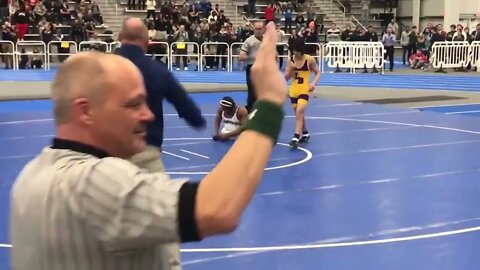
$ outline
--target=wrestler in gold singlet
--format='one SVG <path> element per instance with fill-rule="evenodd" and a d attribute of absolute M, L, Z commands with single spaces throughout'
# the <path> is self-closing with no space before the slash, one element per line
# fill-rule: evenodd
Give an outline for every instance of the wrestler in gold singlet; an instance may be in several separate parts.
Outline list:
<path fill-rule="evenodd" d="M 297 147 L 299 143 L 306 142 L 308 141 L 310 137 L 306 127 L 304 115 L 309 100 L 310 94 L 314 89 L 320 78 L 320 73 L 318 67 L 318 65 L 312 56 L 305 54 L 305 43 L 303 39 L 299 39 L 294 41 L 292 48 L 293 54 L 292 60 L 290 62 L 287 67 L 285 76 L 287 80 L 291 79 L 292 81 L 289 94 L 292 106 L 296 116 L 295 132 L 290 144 L 293 147 Z M 309 83 L 312 71 L 315 75 L 312 83 Z"/>

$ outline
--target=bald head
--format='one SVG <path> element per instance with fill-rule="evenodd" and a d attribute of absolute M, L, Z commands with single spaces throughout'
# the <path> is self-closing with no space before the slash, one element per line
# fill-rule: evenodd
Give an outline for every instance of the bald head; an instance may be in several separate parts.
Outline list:
<path fill-rule="evenodd" d="M 119 35 L 119 38 L 122 43 L 133 43 L 137 42 L 148 43 L 149 38 L 148 33 L 148 29 L 142 20 L 138 18 L 129 18 L 124 21 L 121 31 Z"/>
<path fill-rule="evenodd" d="M 118 55 L 110 54 L 94 51 L 87 52 L 81 52 L 71 56 L 59 67 L 52 85 L 52 99 L 54 103 L 54 113 L 57 124 L 62 124 L 70 121 L 72 108 L 75 99 L 83 98 L 88 101 L 90 106 L 97 106 L 102 104 L 110 89 L 114 88 L 114 84 L 119 82 L 123 79 L 126 73 L 142 77 L 137 68 L 128 60 Z"/>

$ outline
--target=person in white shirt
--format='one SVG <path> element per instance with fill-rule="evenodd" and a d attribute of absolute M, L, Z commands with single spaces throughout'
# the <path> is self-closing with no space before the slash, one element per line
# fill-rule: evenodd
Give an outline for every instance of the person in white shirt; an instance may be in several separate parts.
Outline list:
<path fill-rule="evenodd" d="M 133 63 L 119 55 L 88 51 L 75 54 L 60 65 L 52 85 L 52 96 L 56 135 L 51 146 L 47 146 L 32 160 L 27 163 L 15 181 L 11 193 L 10 216 L 11 268 L 16 270 L 91 269 L 114 270 L 180 269 L 171 267 L 171 253 L 165 251 L 164 246 L 174 243 L 199 241 L 207 237 L 233 232 L 239 224 L 240 218 L 254 194 L 279 135 L 283 122 L 286 84 L 276 62 L 276 45 L 275 24 L 268 25 L 263 42 L 256 56 L 257 61 L 252 67 L 252 78 L 258 99 L 254 106 L 254 113 L 244 126 L 243 131 L 215 168 L 199 182 L 191 182 L 186 179 L 171 180 L 165 172 L 152 173 L 133 164 L 128 159 L 145 149 L 146 124 L 154 119 L 146 101 L 146 93 L 142 75 Z"/>
<path fill-rule="evenodd" d="M 407 58 L 408 52 L 408 48 L 410 40 L 410 36 L 411 32 L 409 27 L 407 25 L 402 33 L 400 42 L 403 50 L 402 54 L 403 60 L 403 65 L 408 65 L 408 56 Z"/>

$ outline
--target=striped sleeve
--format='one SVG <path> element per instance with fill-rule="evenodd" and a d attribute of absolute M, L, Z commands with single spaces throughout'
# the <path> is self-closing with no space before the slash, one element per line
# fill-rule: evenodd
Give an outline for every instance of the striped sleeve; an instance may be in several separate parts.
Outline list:
<path fill-rule="evenodd" d="M 196 185 L 182 180 L 170 180 L 167 175 L 162 173 L 150 174 L 145 173 L 135 166 L 127 161 L 114 158 L 105 158 L 98 161 L 92 166 L 86 165 L 85 172 L 76 186 L 69 203 L 73 211 L 89 226 L 96 237 L 105 244 L 110 251 L 123 251 L 142 247 L 154 244 L 198 240 L 194 215 L 196 190 Z"/>
<path fill-rule="evenodd" d="M 247 39 L 243 44 L 240 49 L 242 51 L 243 51 L 248 54 L 249 53 L 250 45 L 251 45 L 249 41 L 251 40 L 249 39 Z"/>

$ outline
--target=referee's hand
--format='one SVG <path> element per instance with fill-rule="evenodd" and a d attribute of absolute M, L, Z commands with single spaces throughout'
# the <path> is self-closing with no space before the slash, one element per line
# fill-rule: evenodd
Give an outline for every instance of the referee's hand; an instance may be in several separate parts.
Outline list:
<path fill-rule="evenodd" d="M 276 34 L 276 27 L 273 21 L 267 25 L 261 45 L 257 53 L 255 62 L 251 69 L 252 82 L 253 82 L 258 100 L 268 100 L 282 106 L 286 100 L 287 96 L 285 94 L 287 86 L 285 79 L 281 72 L 280 72 L 278 64 L 276 60 L 277 53 L 276 48 L 276 43 L 277 39 Z"/>

